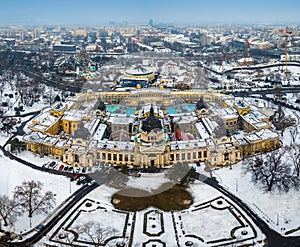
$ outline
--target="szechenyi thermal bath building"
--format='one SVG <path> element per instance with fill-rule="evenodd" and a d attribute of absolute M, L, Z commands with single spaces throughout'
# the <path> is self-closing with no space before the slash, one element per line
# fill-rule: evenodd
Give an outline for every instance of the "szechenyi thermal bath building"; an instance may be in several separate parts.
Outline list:
<path fill-rule="evenodd" d="M 280 146 L 279 135 L 273 130 L 269 120 L 271 113 L 266 109 L 256 107 L 241 99 L 236 99 L 232 96 L 206 91 L 194 90 L 176 91 L 154 88 L 147 88 L 134 91 L 118 92 L 87 92 L 68 98 L 66 102 L 57 102 L 51 107 L 44 109 L 28 126 L 28 132 L 23 138 L 28 150 L 43 155 L 47 155 L 75 167 L 91 167 L 97 162 L 103 162 L 118 166 L 127 165 L 145 168 L 156 167 L 161 167 L 184 162 L 204 162 L 214 166 L 232 165 L 246 156 L 275 149 Z"/>

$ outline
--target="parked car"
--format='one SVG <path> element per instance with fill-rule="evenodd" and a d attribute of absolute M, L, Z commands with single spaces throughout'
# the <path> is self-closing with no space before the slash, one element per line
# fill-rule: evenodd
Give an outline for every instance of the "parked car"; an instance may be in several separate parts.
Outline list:
<path fill-rule="evenodd" d="M 80 176 L 77 180 L 76 184 L 79 185 L 84 184 L 86 180 L 86 177 L 84 176 Z"/>
<path fill-rule="evenodd" d="M 43 226 L 45 225 L 41 224 L 36 227 L 35 228 L 36 231 L 39 231 L 43 229 L 45 227 Z"/>
<path fill-rule="evenodd" d="M 76 180 L 82 176 L 79 174 L 74 174 L 76 175 L 72 178 L 75 180 Z"/>
<path fill-rule="evenodd" d="M 63 169 L 63 171 L 68 171 L 68 166 L 65 166 Z"/>
<path fill-rule="evenodd" d="M 59 171 L 63 170 L 64 166 L 65 165 L 61 164 L 58 170 L 61 170 Z"/>
<path fill-rule="evenodd" d="M 56 163 L 57 162 L 53 161 L 49 163 L 49 168 L 53 168 L 56 164 Z"/>
<path fill-rule="evenodd" d="M 86 173 L 86 167 L 83 167 L 82 169 L 82 173 Z"/>

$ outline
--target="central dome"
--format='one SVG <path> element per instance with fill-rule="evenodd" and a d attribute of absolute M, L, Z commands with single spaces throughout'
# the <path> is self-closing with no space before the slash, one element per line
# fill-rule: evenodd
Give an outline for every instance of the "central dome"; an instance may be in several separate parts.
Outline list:
<path fill-rule="evenodd" d="M 162 129 L 162 125 L 161 120 L 154 116 L 154 110 L 152 106 L 151 105 L 150 111 L 150 115 L 143 121 L 141 129 L 144 131 L 149 132 L 155 129 L 159 129 L 160 130 Z"/>

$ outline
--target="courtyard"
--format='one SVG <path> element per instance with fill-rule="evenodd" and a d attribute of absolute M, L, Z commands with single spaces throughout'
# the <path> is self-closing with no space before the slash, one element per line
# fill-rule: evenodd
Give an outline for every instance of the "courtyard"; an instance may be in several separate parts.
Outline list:
<path fill-rule="evenodd" d="M 216 190 L 201 182 L 198 181 L 187 189 L 193 196 L 194 202 L 185 209 L 166 211 L 150 205 L 141 210 L 124 210 L 116 209 L 111 202 L 111 198 L 117 190 L 113 190 L 105 185 L 100 186 L 85 198 L 67 215 L 62 220 L 52 231 L 49 241 L 53 243 L 60 244 L 82 246 L 94 246 L 93 237 L 83 234 L 79 235 L 76 231 L 80 225 L 85 224 L 90 221 L 99 222 L 103 236 L 96 246 L 143 246 L 147 247 L 174 246 L 243 246 L 247 244 L 255 244 L 255 246 L 263 246 L 263 240 L 265 237 L 259 229 L 236 204 Z M 217 220 L 218 224 L 214 224 Z"/>

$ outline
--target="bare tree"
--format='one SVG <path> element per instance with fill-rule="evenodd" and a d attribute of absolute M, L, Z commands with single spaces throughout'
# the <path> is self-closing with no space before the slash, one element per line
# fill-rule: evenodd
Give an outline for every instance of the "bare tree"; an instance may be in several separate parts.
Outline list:
<path fill-rule="evenodd" d="M 76 246 L 75 243 L 78 238 L 78 233 L 75 231 L 71 230 L 67 230 L 63 229 L 61 233 L 58 236 L 59 240 L 56 242 L 62 247 Z"/>
<path fill-rule="evenodd" d="M 180 185 L 186 184 L 193 183 L 196 177 L 196 172 L 195 168 L 189 166 L 188 163 L 179 163 L 175 164 L 170 168 L 166 174 L 166 177 L 172 181 L 178 184 L 182 184 Z"/>
<path fill-rule="evenodd" d="M 123 187 L 126 185 L 129 179 L 127 175 L 120 172 L 113 168 L 110 168 L 107 173 L 105 178 L 106 180 L 106 184 L 110 186 L 118 188 Z"/>
<path fill-rule="evenodd" d="M 285 147 L 289 155 L 289 157 L 294 165 L 294 170 L 297 177 L 299 177 L 300 175 L 300 144 L 293 144 L 295 145 Z"/>
<path fill-rule="evenodd" d="M 11 199 L 8 196 L 4 195 L 0 195 L 0 216 L 2 219 L 4 223 L 4 226 L 13 225 L 15 222 L 17 218 L 20 214 L 19 205 L 16 201 L 15 198 Z"/>
<path fill-rule="evenodd" d="M 16 200 L 20 205 L 22 207 L 23 211 L 28 213 L 28 217 L 30 218 L 30 227 L 32 226 L 31 223 L 31 219 L 34 213 L 38 214 L 43 213 L 47 213 L 54 207 L 55 203 L 55 195 L 50 191 L 48 191 L 44 193 L 42 191 L 43 185 L 41 182 L 32 180 L 33 181 L 24 181 L 21 186 L 16 186 L 15 188 L 14 195 L 16 199 Z"/>
<path fill-rule="evenodd" d="M 102 246 L 105 244 L 105 240 L 114 235 L 116 231 L 115 229 L 106 229 L 102 228 L 101 224 L 98 222 L 92 221 L 90 221 L 86 223 L 81 225 L 78 225 L 76 228 L 78 235 L 82 237 L 82 238 L 86 237 L 85 238 L 93 243 L 93 246 L 97 247 Z"/>
<path fill-rule="evenodd" d="M 298 134 L 298 127 L 299 126 L 295 125 L 291 127 L 290 130 L 290 134 L 292 139 L 291 140 L 291 144 L 292 146 L 295 142 L 297 138 Z"/>
<path fill-rule="evenodd" d="M 258 156 L 247 161 L 246 165 L 244 167 L 245 172 L 251 172 L 252 177 L 252 181 L 256 184 L 262 185 L 260 186 L 267 191 L 272 191 L 274 187 L 281 191 L 288 191 L 292 188 L 299 189 L 299 179 L 295 176 L 294 176 L 291 168 L 291 164 L 287 162 L 284 162 L 283 158 L 285 153 L 285 149 L 280 149 L 282 150 L 277 150 L 269 153 L 263 156 Z"/>

